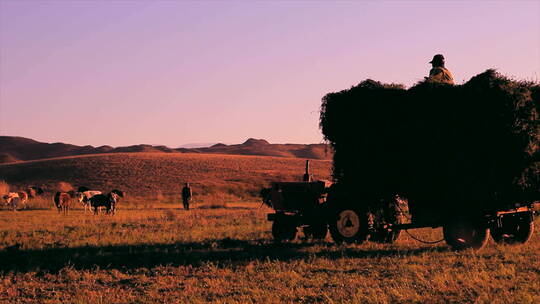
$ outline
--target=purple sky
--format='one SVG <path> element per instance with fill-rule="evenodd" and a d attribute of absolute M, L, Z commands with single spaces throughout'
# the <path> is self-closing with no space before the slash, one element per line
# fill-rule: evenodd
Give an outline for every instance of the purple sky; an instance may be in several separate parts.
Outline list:
<path fill-rule="evenodd" d="M 215 142 L 238 143 L 250 137 L 263 138 L 275 143 L 314 143 L 323 141 L 317 124 L 321 97 L 326 93 L 347 88 L 367 78 L 410 85 L 426 76 L 432 56 L 437 53 L 444 53 L 449 68 L 460 83 L 488 68 L 496 68 L 504 74 L 521 79 L 540 81 L 540 1 L 451 1 L 348 2 L 300 1 L 192 1 L 0 1 L 0 134 L 33 138 L 41 141 L 114 146 L 143 143 L 168 145 L 174 147 L 193 142 Z"/>

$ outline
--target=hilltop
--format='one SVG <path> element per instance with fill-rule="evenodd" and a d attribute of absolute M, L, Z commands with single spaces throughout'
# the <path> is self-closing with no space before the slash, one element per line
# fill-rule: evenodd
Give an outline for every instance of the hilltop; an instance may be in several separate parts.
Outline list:
<path fill-rule="evenodd" d="M 321 159 L 331 159 L 332 154 L 331 154 L 329 146 L 325 144 L 271 144 L 267 141 L 263 139 L 255 139 L 251 138 L 241 144 L 229 145 L 219 143 L 207 148 L 198 148 L 197 151 L 203 153 L 213 153 L 239 155 L 253 155 L 270 156 L 296 158 Z"/>
<path fill-rule="evenodd" d="M 150 153 L 194 153 L 217 154 L 248 155 L 254 155 L 318 159 L 331 159 L 332 154 L 327 144 L 271 144 L 263 139 L 255 139 L 251 138 L 241 144 L 230 145 L 222 144 L 215 144 L 209 147 L 203 148 L 171 148 L 161 145 L 156 146 L 145 144 L 134 145 L 122 147 L 113 147 L 105 145 L 96 147 L 90 145 L 80 146 L 63 143 L 47 143 L 39 142 L 29 138 L 9 136 L 0 136 L 0 163 L 9 163 L 32 160 L 71 156 L 92 154 L 113 153 L 139 152 Z"/>
<path fill-rule="evenodd" d="M 240 197 L 252 197 L 257 196 L 261 188 L 276 180 L 291 181 L 300 180 L 304 172 L 305 160 L 296 158 L 207 154 L 165 153 L 140 153 L 116 153 L 76 156 L 31 161 L 0 165 L 0 177 L 15 189 L 33 185 L 41 186 L 49 192 L 56 191 L 56 185 L 61 181 L 70 183 L 75 186 L 85 186 L 106 191 L 116 188 L 126 191 L 132 196 L 155 197 L 158 193 L 166 195 L 179 193 L 183 183 L 188 181 L 192 183 L 195 190 L 198 194 L 226 193 Z M 312 172 L 317 179 L 330 179 L 331 162 L 324 160 L 313 160 L 311 166 Z"/>

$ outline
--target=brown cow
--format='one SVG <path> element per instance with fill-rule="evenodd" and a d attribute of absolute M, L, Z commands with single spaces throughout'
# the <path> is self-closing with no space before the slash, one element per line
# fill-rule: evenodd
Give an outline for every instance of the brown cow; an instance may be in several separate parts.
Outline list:
<path fill-rule="evenodd" d="M 56 192 L 54 199 L 55 206 L 57 207 L 59 214 L 61 211 L 65 215 L 67 215 L 72 202 L 75 195 L 75 191 L 70 191 L 66 192 Z"/>

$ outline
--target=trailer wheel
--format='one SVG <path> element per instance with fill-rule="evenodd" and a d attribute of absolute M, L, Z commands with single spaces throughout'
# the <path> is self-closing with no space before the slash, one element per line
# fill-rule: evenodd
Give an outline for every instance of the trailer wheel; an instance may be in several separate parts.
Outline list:
<path fill-rule="evenodd" d="M 500 227 L 492 228 L 490 232 L 493 239 L 496 243 L 513 244 L 524 244 L 530 240 L 533 234 L 534 230 L 534 223 L 526 218 L 519 218 L 517 219 L 513 219 L 506 221 L 503 220 L 503 225 Z"/>
<path fill-rule="evenodd" d="M 289 221 L 276 219 L 272 224 L 272 235 L 275 241 L 279 242 L 284 241 L 290 241 L 295 239 L 297 233 L 297 229 L 295 224 Z"/>
<path fill-rule="evenodd" d="M 337 210 L 334 219 L 330 221 L 329 228 L 332 238 L 336 243 L 340 243 L 344 242 L 349 243 L 361 243 L 367 240 L 369 223 L 368 214 L 351 208 L 342 208 Z"/>
<path fill-rule="evenodd" d="M 489 229 L 485 227 L 480 223 L 470 219 L 459 219 L 444 225 L 443 230 L 444 238 L 447 244 L 455 250 L 460 250 L 471 249 L 478 250 L 484 247 L 488 241 Z"/>

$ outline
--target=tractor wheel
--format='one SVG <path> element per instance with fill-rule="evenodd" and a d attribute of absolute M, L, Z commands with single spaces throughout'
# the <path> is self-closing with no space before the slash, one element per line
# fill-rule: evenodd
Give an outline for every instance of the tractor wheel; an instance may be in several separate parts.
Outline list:
<path fill-rule="evenodd" d="M 534 223 L 526 218 L 519 218 L 505 221 L 503 219 L 503 223 L 502 227 L 492 228 L 490 232 L 493 239 L 496 243 L 513 244 L 523 244 L 529 241 L 533 235 L 534 229 Z"/>
<path fill-rule="evenodd" d="M 443 231 L 445 242 L 455 250 L 463 250 L 471 248 L 471 249 L 478 250 L 484 247 L 488 241 L 489 229 L 483 226 L 482 224 L 470 219 L 458 219 L 443 226 Z"/>
<path fill-rule="evenodd" d="M 297 233 L 297 229 L 295 224 L 290 221 L 277 219 L 273 222 L 272 227 L 272 233 L 274 240 L 278 242 L 285 241 L 290 241 L 295 239 Z"/>
<path fill-rule="evenodd" d="M 326 238 L 328 231 L 327 225 L 325 224 L 313 224 L 315 225 L 310 225 L 304 228 L 304 234 L 309 238 L 311 238 L 319 240 L 323 240 Z"/>
<path fill-rule="evenodd" d="M 356 209 L 344 207 L 337 209 L 333 220 L 330 221 L 329 228 L 332 238 L 336 243 L 340 243 L 344 242 L 349 243 L 362 243 L 367 240 L 368 234 L 369 220 L 367 212 L 361 212 Z"/>

